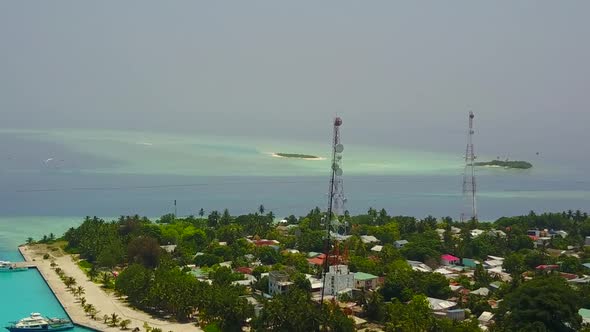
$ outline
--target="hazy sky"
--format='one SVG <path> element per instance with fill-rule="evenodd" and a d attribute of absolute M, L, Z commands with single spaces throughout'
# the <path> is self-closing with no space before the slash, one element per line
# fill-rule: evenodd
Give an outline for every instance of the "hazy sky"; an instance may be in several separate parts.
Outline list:
<path fill-rule="evenodd" d="M 471 108 L 476 114 L 479 149 L 491 153 L 530 151 L 581 155 L 590 138 L 590 19 L 590 1 L 289 1 L 75 1 L 0 1 L 0 128 L 58 128 L 81 127 L 173 131 L 314 139 L 323 140 L 330 135 L 330 119 L 337 113 L 344 118 L 344 141 L 462 151 L 467 113 Z"/>

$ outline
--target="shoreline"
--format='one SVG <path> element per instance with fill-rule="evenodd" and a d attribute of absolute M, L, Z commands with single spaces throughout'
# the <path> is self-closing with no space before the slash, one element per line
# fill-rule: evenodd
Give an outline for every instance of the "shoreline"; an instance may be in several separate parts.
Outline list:
<path fill-rule="evenodd" d="M 120 327 L 113 327 L 103 323 L 103 319 L 94 320 L 85 313 L 77 298 L 67 290 L 65 285 L 50 265 L 52 260 L 69 276 L 73 277 L 77 282 L 77 286 L 82 286 L 85 290 L 84 296 L 88 303 L 93 304 L 99 312 L 99 318 L 106 314 L 116 313 L 122 319 L 127 319 L 131 320 L 128 331 L 137 327 L 143 331 L 144 322 L 155 328 L 159 328 L 163 331 L 179 332 L 184 331 L 203 331 L 193 323 L 182 324 L 170 322 L 152 317 L 148 314 L 135 309 L 114 295 L 104 292 L 100 285 L 90 282 L 88 278 L 72 259 L 70 255 L 64 255 L 60 257 L 52 257 L 52 259 L 42 259 L 43 253 L 35 250 L 26 245 L 20 245 L 18 250 L 27 264 L 32 264 L 39 273 L 70 319 L 75 325 L 95 331 L 121 331 Z"/>

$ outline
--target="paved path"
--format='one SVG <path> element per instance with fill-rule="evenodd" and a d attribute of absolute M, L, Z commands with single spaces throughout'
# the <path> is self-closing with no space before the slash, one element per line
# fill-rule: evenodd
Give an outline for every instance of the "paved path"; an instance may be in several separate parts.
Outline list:
<path fill-rule="evenodd" d="M 173 323 L 155 318 L 146 313 L 132 308 L 112 294 L 107 293 L 98 285 L 88 280 L 88 278 L 68 254 L 61 257 L 53 258 L 57 265 L 63 270 L 66 275 L 75 278 L 78 286 L 82 286 L 85 290 L 84 296 L 88 303 L 93 304 L 99 312 L 97 318 L 107 314 L 115 313 L 123 319 L 128 319 L 132 322 L 129 326 L 129 330 L 139 327 L 144 332 L 143 326 L 146 321 L 150 326 L 159 328 L 165 332 L 172 331 L 176 332 L 187 331 L 203 331 L 193 324 L 185 324 Z M 74 323 L 101 331 L 122 331 L 118 328 L 108 327 L 102 320 L 96 321 L 87 316 L 79 302 L 68 290 L 57 274 L 50 266 L 50 260 L 43 260 L 42 254 L 34 251 L 26 246 L 21 246 L 19 250 L 27 262 L 34 264 L 48 284 Z"/>

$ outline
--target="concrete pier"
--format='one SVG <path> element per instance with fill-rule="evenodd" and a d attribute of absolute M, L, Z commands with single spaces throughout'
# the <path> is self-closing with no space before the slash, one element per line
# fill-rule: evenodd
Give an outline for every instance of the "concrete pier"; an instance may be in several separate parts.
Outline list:
<path fill-rule="evenodd" d="M 172 331 L 176 332 L 187 331 L 203 331 L 193 324 L 185 324 L 175 323 L 155 318 L 144 312 L 132 308 L 126 303 L 112 294 L 105 292 L 100 286 L 90 281 L 69 255 L 47 259 L 43 259 L 43 253 L 34 251 L 27 246 L 18 247 L 26 262 L 20 263 L 24 266 L 37 269 L 70 317 L 75 324 L 99 331 L 122 331 L 117 327 L 111 327 L 103 323 L 102 316 L 116 313 L 122 320 L 130 319 L 129 331 L 137 327 L 144 332 L 143 326 L 145 322 L 154 328 L 159 328 L 165 332 Z M 97 316 L 98 320 L 94 320 L 86 314 L 78 300 L 66 287 L 55 271 L 50 266 L 52 259 L 64 272 L 68 276 L 73 277 L 77 282 L 76 286 L 82 286 L 85 291 L 86 302 L 94 305 L 98 312 Z"/>

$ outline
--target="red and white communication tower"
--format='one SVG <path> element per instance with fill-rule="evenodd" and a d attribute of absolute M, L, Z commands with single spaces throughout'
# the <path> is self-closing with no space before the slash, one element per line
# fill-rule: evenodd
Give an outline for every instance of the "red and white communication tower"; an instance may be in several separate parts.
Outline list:
<path fill-rule="evenodd" d="M 461 222 L 464 222 L 473 220 L 477 220 L 476 191 L 477 191 L 475 173 L 475 162 L 476 156 L 474 150 L 473 138 L 474 132 L 473 126 L 474 120 L 474 114 L 470 110 L 469 115 L 469 120 L 468 139 L 465 156 L 465 165 L 463 177 L 463 195 L 466 205 L 467 211 L 462 212 L 461 217 Z"/>

